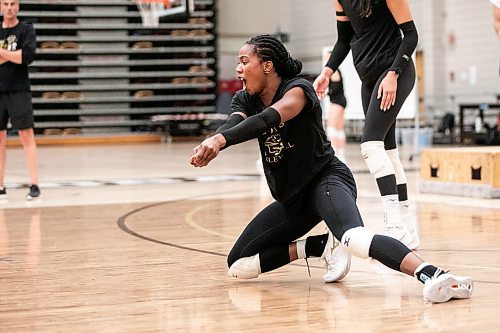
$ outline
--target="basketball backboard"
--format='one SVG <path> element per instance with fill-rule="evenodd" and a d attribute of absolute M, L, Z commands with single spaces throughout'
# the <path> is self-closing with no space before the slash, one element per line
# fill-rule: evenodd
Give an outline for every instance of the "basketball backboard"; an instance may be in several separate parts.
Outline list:
<path fill-rule="evenodd" d="M 133 0 L 135 1 L 140 12 L 142 17 L 142 22 L 145 27 L 155 27 L 159 25 L 159 18 L 161 17 L 177 15 L 184 15 L 188 16 L 194 12 L 194 0 Z"/>

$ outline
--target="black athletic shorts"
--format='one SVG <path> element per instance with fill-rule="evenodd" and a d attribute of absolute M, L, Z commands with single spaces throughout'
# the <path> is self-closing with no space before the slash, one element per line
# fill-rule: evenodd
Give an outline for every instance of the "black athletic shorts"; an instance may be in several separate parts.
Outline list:
<path fill-rule="evenodd" d="M 329 94 L 330 101 L 332 104 L 336 104 L 341 106 L 345 108 L 347 103 L 345 96 L 346 95 L 340 94 L 331 94 L 330 96 Z"/>
<path fill-rule="evenodd" d="M 34 124 L 34 121 L 32 105 L 32 97 L 31 92 L 0 92 L 0 130 L 6 130 L 8 121 L 10 119 L 13 128 L 19 130 L 33 128 Z"/>

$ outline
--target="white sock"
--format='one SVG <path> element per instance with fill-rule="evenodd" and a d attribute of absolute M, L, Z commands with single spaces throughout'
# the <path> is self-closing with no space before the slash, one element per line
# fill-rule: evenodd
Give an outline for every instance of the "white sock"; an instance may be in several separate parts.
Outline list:
<path fill-rule="evenodd" d="M 305 259 L 306 257 L 306 252 L 305 247 L 306 243 L 306 239 L 301 239 L 296 241 L 296 245 L 297 251 L 298 259 Z"/>
<path fill-rule="evenodd" d="M 403 201 L 400 201 L 399 204 L 400 210 L 400 214 L 403 218 L 403 216 L 408 216 L 410 215 L 409 206 L 409 201 L 407 200 Z"/>
<path fill-rule="evenodd" d="M 414 236 L 418 234 L 416 222 L 416 220 L 410 213 L 409 201 L 407 200 L 406 200 L 399 203 L 400 207 L 400 213 L 401 219 L 408 229 Z"/>
<path fill-rule="evenodd" d="M 422 262 L 416 269 L 414 273 L 414 276 L 417 277 L 417 274 L 425 267 L 429 265 L 430 265 L 430 264 L 426 262 Z"/>
<path fill-rule="evenodd" d="M 388 224 L 400 225 L 401 223 L 401 219 L 399 202 L 397 193 L 396 194 L 390 195 L 382 196 L 384 212 L 385 214 L 385 223 Z"/>

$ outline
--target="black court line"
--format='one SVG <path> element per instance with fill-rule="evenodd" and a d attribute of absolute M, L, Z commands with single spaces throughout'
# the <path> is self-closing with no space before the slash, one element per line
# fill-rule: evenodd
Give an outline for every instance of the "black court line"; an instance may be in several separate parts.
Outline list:
<path fill-rule="evenodd" d="M 197 249 L 192 247 L 188 247 L 168 242 L 163 241 L 145 236 L 138 233 L 129 228 L 126 224 L 126 219 L 130 216 L 141 211 L 154 207 L 166 204 L 186 201 L 189 199 L 180 199 L 178 200 L 156 203 L 141 207 L 137 209 L 131 211 L 120 217 L 117 221 L 119 228 L 125 232 L 135 237 L 151 242 L 168 246 L 185 250 L 213 255 L 226 257 L 226 255 L 216 252 L 209 251 Z"/>
<path fill-rule="evenodd" d="M 126 219 L 130 216 L 144 210 L 166 204 L 182 202 L 206 197 L 215 195 L 213 194 L 204 194 L 176 200 L 155 203 L 140 207 L 125 214 L 119 217 L 117 221 L 117 224 L 120 229 L 131 236 L 147 241 L 163 245 L 188 251 L 223 257 L 227 257 L 227 255 L 222 253 L 204 250 L 163 241 L 145 236 L 129 228 L 126 224 Z M 490 249 L 459 249 L 453 250 L 431 249 L 425 249 L 421 248 L 417 251 L 428 252 L 497 252 L 500 250 Z M 324 267 L 322 266 L 298 264 L 294 263 L 289 263 L 289 265 L 300 267 L 308 267 L 318 269 L 324 269 Z M 500 281 L 475 280 L 474 283 L 482 283 L 500 285 Z M 240 193 L 240 191 L 229 191 L 225 192 L 217 193 L 217 195 L 223 194 Z M 375 272 L 372 273 L 368 272 L 364 272 L 368 274 L 379 275 Z M 393 275 L 399 274 L 396 270 Z M 352 271 L 357 272 L 357 270 L 350 270 Z"/>
<path fill-rule="evenodd" d="M 126 224 L 126 219 L 132 215 L 147 209 L 155 207 L 166 204 L 182 202 L 195 199 L 200 199 L 208 196 L 212 196 L 215 194 L 205 194 L 182 199 L 175 200 L 155 203 L 140 207 L 125 214 L 119 217 L 117 221 L 117 225 L 121 230 L 130 235 L 141 239 L 147 241 L 171 247 L 193 252 L 201 253 L 223 257 L 227 257 L 227 255 L 222 253 L 198 249 L 197 248 L 185 246 L 169 242 L 167 242 L 145 236 L 129 228 Z M 242 191 L 229 191 L 225 192 L 217 193 L 217 195 L 224 194 L 239 193 Z M 290 263 L 290 265 L 302 267 L 307 267 L 307 265 Z M 318 268 L 325 269 L 321 266 L 309 265 L 310 268 Z"/>

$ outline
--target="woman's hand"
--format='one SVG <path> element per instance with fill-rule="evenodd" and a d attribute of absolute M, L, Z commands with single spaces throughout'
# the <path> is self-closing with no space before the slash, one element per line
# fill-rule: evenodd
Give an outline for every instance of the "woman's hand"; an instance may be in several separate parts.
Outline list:
<path fill-rule="evenodd" d="M 398 75 L 393 71 L 389 71 L 385 77 L 380 84 L 378 91 L 377 99 L 381 98 L 380 109 L 385 112 L 392 106 L 394 105 L 396 100 L 397 82 Z"/>
<path fill-rule="evenodd" d="M 330 78 L 333 73 L 333 70 L 327 67 L 326 66 L 315 80 L 313 84 L 313 86 L 319 99 L 320 99 L 324 98 L 326 90 L 327 90 L 329 84 Z"/>
<path fill-rule="evenodd" d="M 190 160 L 190 164 L 196 167 L 203 167 L 209 164 L 210 161 L 217 157 L 221 148 L 226 144 L 226 140 L 224 136 L 220 134 L 217 134 L 213 136 L 206 139 L 199 145 L 193 149 L 193 154 Z"/>

